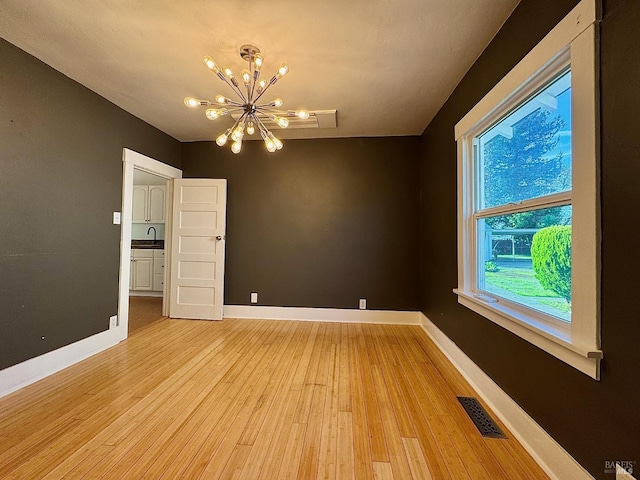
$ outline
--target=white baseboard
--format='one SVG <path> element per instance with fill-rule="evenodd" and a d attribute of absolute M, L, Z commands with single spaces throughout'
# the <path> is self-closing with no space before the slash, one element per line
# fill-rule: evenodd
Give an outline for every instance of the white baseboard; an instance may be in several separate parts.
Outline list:
<path fill-rule="evenodd" d="M 513 400 L 450 339 L 431 322 L 424 314 L 420 314 L 422 327 L 430 337 L 510 431 L 518 440 L 552 480 L 561 480 L 570 479 L 574 480 L 593 479 L 591 475 Z"/>
<path fill-rule="evenodd" d="M 413 311 L 395 311 L 317 308 L 290 307 L 258 306 L 224 305 L 223 318 L 258 319 L 283 320 L 295 320 L 308 321 L 366 323 L 408 325 L 419 325 L 421 313 Z"/>
<path fill-rule="evenodd" d="M 122 339 L 118 327 L 94 335 L 53 351 L 28 360 L 0 371 L 0 398 L 57 372 L 106 349 L 118 343 Z"/>

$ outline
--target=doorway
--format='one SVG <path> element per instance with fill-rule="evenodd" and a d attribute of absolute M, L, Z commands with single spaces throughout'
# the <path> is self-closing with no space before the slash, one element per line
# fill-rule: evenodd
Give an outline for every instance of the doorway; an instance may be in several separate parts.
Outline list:
<path fill-rule="evenodd" d="M 182 177 L 182 171 L 171 166 L 125 148 L 123 152 L 123 182 L 120 271 L 119 286 L 118 319 L 117 327 L 119 340 L 127 338 L 129 330 L 129 296 L 132 278 L 132 239 L 139 234 L 133 235 L 134 197 L 134 180 L 136 176 L 151 179 L 146 174 L 158 177 L 158 183 L 164 182 L 166 186 L 164 198 L 164 229 L 162 233 L 165 256 L 165 270 L 163 274 L 164 280 L 161 290 L 156 290 L 161 300 L 156 302 L 162 304 L 160 315 L 166 316 L 168 311 L 169 294 L 169 263 L 171 220 L 171 206 L 172 188 L 170 180 Z M 151 287 L 148 291 L 153 291 L 153 270 L 151 270 L 149 280 Z M 149 223 L 158 219 L 150 218 Z M 156 227 L 156 241 L 158 227 Z M 149 234 L 153 233 L 149 229 Z"/>
<path fill-rule="evenodd" d="M 130 284 L 128 334 L 140 329 L 162 318 L 162 311 L 164 283 L 165 251 L 164 247 L 167 206 L 166 196 L 168 180 L 166 178 L 134 167 L 134 179 L 132 200 L 133 204 L 132 215 L 130 219 L 132 226 Z"/>

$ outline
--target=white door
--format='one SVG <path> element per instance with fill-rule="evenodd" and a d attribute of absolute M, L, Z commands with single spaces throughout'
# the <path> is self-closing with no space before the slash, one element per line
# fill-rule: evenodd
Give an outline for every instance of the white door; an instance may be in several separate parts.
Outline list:
<path fill-rule="evenodd" d="M 213 320 L 221 320 L 223 313 L 223 297 L 226 219 L 226 180 L 202 179 L 174 179 L 171 249 L 170 317 Z"/>

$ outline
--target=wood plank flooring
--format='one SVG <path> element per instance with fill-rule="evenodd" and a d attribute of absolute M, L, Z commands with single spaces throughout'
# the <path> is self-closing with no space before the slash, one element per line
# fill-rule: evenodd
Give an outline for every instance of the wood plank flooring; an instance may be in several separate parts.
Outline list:
<path fill-rule="evenodd" d="M 221 322 L 161 319 L 134 332 L 125 342 L 0 400 L 0 478 L 7 479 L 305 479 L 492 479 L 528 480 L 548 478 L 517 441 L 482 438 L 457 401 L 455 395 L 474 396 L 474 392 L 418 326 L 379 325 L 225 319 Z"/>
<path fill-rule="evenodd" d="M 142 328 L 163 318 L 161 314 L 162 310 L 162 297 L 136 296 L 131 296 L 129 299 L 129 315 L 128 330 L 130 334 Z"/>

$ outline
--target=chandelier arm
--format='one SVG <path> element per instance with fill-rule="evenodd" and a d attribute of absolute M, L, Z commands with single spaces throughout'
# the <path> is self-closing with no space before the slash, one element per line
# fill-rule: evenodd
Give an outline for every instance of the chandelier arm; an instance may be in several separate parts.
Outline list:
<path fill-rule="evenodd" d="M 230 130 L 233 132 L 239 124 L 242 119 L 243 119 L 246 114 L 246 112 L 238 118 L 235 122 L 233 126 L 232 126 Z"/>
<path fill-rule="evenodd" d="M 232 88 L 233 88 L 235 93 L 242 99 L 243 103 L 248 103 L 248 101 L 247 99 L 242 92 L 239 87 L 236 87 L 231 84 Z"/>
<path fill-rule="evenodd" d="M 217 103 L 220 105 L 232 105 L 241 109 L 244 107 L 244 104 L 230 99 L 228 99 L 228 102 L 226 102 L 223 104 L 216 102 Z"/>
<path fill-rule="evenodd" d="M 261 106 L 255 108 L 256 112 L 258 112 L 262 114 L 267 116 L 270 115 L 281 116 L 285 117 L 292 116 L 286 111 L 279 110 L 272 108 L 265 108 Z"/>
<path fill-rule="evenodd" d="M 260 111 L 256 111 L 254 114 L 254 115 L 261 123 L 263 118 L 269 118 L 269 114 L 268 112 Z"/>
<path fill-rule="evenodd" d="M 273 109 L 274 107 L 271 106 L 271 102 L 267 103 L 258 105 L 255 105 L 256 109 L 259 108 L 269 108 Z M 278 111 L 283 114 L 285 113 L 282 111 Z"/>
<path fill-rule="evenodd" d="M 283 115 L 287 115 L 287 111 L 284 111 L 270 106 L 270 104 L 262 104 L 264 105 L 255 106 L 256 110 L 258 110 L 262 112 L 266 112 Z"/>
<path fill-rule="evenodd" d="M 253 58 L 250 54 L 247 59 L 248 63 L 248 71 L 251 76 L 251 80 L 252 81 L 247 84 L 245 84 L 247 92 L 247 103 L 251 104 L 252 102 L 253 86 L 255 82 L 251 73 L 252 71 L 252 58 Z"/>
<path fill-rule="evenodd" d="M 260 76 L 256 77 L 255 76 L 254 74 L 253 77 L 251 85 L 251 91 L 249 97 L 249 102 L 253 104 L 254 102 L 253 98 L 255 90 L 255 86 L 259 77 Z"/>
<path fill-rule="evenodd" d="M 277 77 L 275 76 L 273 77 L 272 77 L 270 81 L 260 94 L 255 98 L 254 103 L 258 101 L 266 92 L 270 87 L 272 85 L 276 83 L 277 79 Z"/>
<path fill-rule="evenodd" d="M 242 93 L 239 88 L 236 88 L 228 79 L 225 75 L 220 72 L 217 75 L 220 79 L 224 81 L 241 99 L 245 104 L 247 101 L 242 94 Z M 237 106 L 242 104 L 239 104 L 236 102 Z"/>
<path fill-rule="evenodd" d="M 247 103 L 247 100 L 242 93 L 242 91 L 231 82 L 229 80 L 223 73 L 222 75 L 218 75 L 232 90 L 232 91 L 238 95 L 243 102 L 243 103 Z M 243 105 L 241 104 L 240 104 L 236 102 L 237 105 Z"/>
<path fill-rule="evenodd" d="M 253 115 L 257 122 L 260 131 L 263 131 L 268 134 L 269 133 L 270 133 L 269 129 L 265 126 L 261 119 L 256 115 L 255 114 Z"/>

